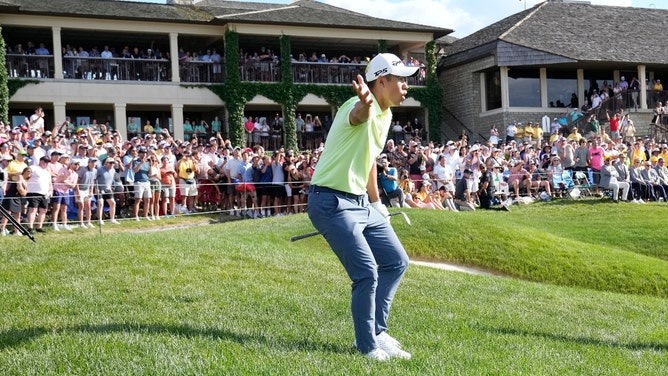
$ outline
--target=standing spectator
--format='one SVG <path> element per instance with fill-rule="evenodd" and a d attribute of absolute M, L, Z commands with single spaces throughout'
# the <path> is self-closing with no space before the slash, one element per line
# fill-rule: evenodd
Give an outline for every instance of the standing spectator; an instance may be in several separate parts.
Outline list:
<path fill-rule="evenodd" d="M 48 207 L 49 197 L 53 191 L 51 175 L 47 168 L 50 161 L 49 157 L 43 156 L 31 167 L 31 176 L 27 182 L 27 194 L 28 210 L 27 214 L 28 220 L 28 230 L 30 233 L 39 232 L 46 232 L 43 228 L 43 224 Z M 34 229 L 34 223 L 37 216 L 37 230 Z"/>
<path fill-rule="evenodd" d="M 31 115 L 29 120 L 30 126 L 30 130 L 35 130 L 41 132 L 39 133 L 44 133 L 44 117 L 45 115 L 43 110 L 40 106 L 35 109 L 35 113 Z"/>
<path fill-rule="evenodd" d="M 191 151 L 187 150 L 183 153 L 183 157 L 177 162 L 176 170 L 179 178 L 179 184 L 182 201 L 181 205 L 182 207 L 182 212 L 186 214 L 193 212 L 195 204 L 195 199 L 198 193 L 196 177 L 200 172 L 197 163 L 193 160 Z"/>
<path fill-rule="evenodd" d="M 77 171 L 79 177 L 78 180 L 76 190 L 76 201 L 78 209 L 78 218 L 81 228 L 93 228 L 94 226 L 91 221 L 92 213 L 92 208 L 91 206 L 97 175 L 96 163 L 98 162 L 97 158 L 88 158 L 86 167 L 80 167 Z"/>
<path fill-rule="evenodd" d="M 615 113 L 612 118 L 609 115 L 608 111 L 606 111 L 606 117 L 609 122 L 610 131 L 610 135 L 611 139 L 616 140 L 621 137 L 620 136 L 620 116 L 619 111 Z"/>
<path fill-rule="evenodd" d="M 98 222 L 101 226 L 104 224 L 103 215 L 105 201 L 109 208 L 109 222 L 112 224 L 120 224 L 115 218 L 116 210 L 116 206 L 114 186 L 116 172 L 115 165 L 117 163 L 121 164 L 120 158 L 116 159 L 113 157 L 107 157 L 104 162 L 103 166 L 97 169 L 96 184 L 99 199 L 97 204 Z"/>
<path fill-rule="evenodd" d="M 138 150 L 138 156 L 132 159 L 132 169 L 134 176 L 134 196 L 135 200 L 134 205 L 134 212 L 135 220 L 139 222 L 139 213 L 140 205 L 143 205 L 143 215 L 146 220 L 153 220 L 149 217 L 150 207 L 150 201 L 152 196 L 149 175 L 150 166 L 148 158 L 148 150 L 142 145 Z"/>
<path fill-rule="evenodd" d="M 32 174 L 31 167 L 25 167 L 19 175 L 13 180 L 8 182 L 6 194 L 1 204 L 4 209 L 12 215 L 16 222 L 20 222 L 23 208 L 22 199 L 27 196 L 28 182 Z M 9 231 L 5 228 L 8 222 L 8 218 L 3 215 L 0 228 L 0 233 L 4 236 L 8 235 Z M 18 228 L 14 228 L 14 234 L 20 236 L 21 234 Z"/>
<path fill-rule="evenodd" d="M 176 178 L 177 175 L 173 164 L 169 161 L 169 157 L 166 155 L 161 156 L 160 178 L 163 190 L 162 197 L 162 211 L 166 218 L 170 216 L 175 217 Z M 168 204 L 169 206 L 169 216 L 168 213 Z"/>
<path fill-rule="evenodd" d="M 155 152 L 151 149 L 149 156 L 149 180 L 151 188 L 151 204 L 150 204 L 152 215 L 152 220 L 160 220 L 160 207 L 162 190 L 161 177 L 161 170 L 159 158 Z"/>
<path fill-rule="evenodd" d="M 252 147 L 253 145 L 253 133 L 255 129 L 255 124 L 252 116 L 249 116 L 244 124 L 245 135 L 246 145 L 248 147 Z"/>
<path fill-rule="evenodd" d="M 518 130 L 516 122 L 512 122 L 514 123 L 509 124 L 506 129 L 506 144 L 507 144 L 514 140 Z"/>
<path fill-rule="evenodd" d="M 52 210 L 52 218 L 54 231 L 59 231 L 58 218 L 59 214 L 62 228 L 71 232 L 72 228 L 68 224 L 68 219 L 67 215 L 70 192 L 77 187 L 78 177 L 77 171 L 80 167 L 80 161 L 74 159 L 70 160 L 69 156 L 65 155 L 60 157 L 60 162 L 63 166 L 55 177 L 53 197 L 51 201 L 53 205 Z"/>
<path fill-rule="evenodd" d="M 589 150 L 590 158 L 590 167 L 592 170 L 594 183 L 595 187 L 596 185 L 595 192 L 597 195 L 599 192 L 598 186 L 600 181 L 600 171 L 604 163 L 605 150 L 601 147 L 599 145 L 596 139 L 594 139 L 591 146 Z"/>

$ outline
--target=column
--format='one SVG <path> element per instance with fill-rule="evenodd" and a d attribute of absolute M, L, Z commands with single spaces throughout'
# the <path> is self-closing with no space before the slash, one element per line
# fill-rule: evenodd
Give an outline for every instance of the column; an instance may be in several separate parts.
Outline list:
<path fill-rule="evenodd" d="M 584 105 L 586 99 L 585 90 L 584 73 L 584 69 L 577 69 L 576 73 L 577 85 L 577 92 L 579 104 L 579 107 L 583 107 L 581 106 Z"/>
<path fill-rule="evenodd" d="M 121 136 L 124 140 L 127 140 L 127 120 L 126 103 L 114 103 L 114 129 L 118 131 Z"/>
<path fill-rule="evenodd" d="M 53 77 L 56 79 L 64 79 L 63 72 L 62 52 L 61 31 L 61 27 L 52 27 L 53 50 L 54 64 L 54 73 Z"/>
<path fill-rule="evenodd" d="M 637 69 L 638 71 L 638 80 L 640 84 L 639 100 L 640 108 L 645 110 L 648 109 L 647 102 L 647 92 L 648 88 L 646 82 L 646 65 L 638 65 Z"/>
<path fill-rule="evenodd" d="M 171 68 L 172 76 L 171 78 L 172 82 L 180 82 L 180 75 L 178 54 L 179 50 L 178 45 L 178 33 L 170 33 L 169 36 L 170 48 Z M 174 125 L 178 124 L 174 120 Z M 183 121 L 179 122 L 182 126 Z"/>
<path fill-rule="evenodd" d="M 502 108 L 503 110 L 507 110 L 509 107 L 509 84 L 508 77 L 509 67 L 500 67 L 501 92 Z"/>
<path fill-rule="evenodd" d="M 66 118 L 66 103 L 64 102 L 54 102 L 53 104 L 54 118 L 54 126 L 57 122 L 60 126 L 62 123 Z M 54 128 L 54 129 L 51 131 L 55 133 L 59 130 Z M 62 76 L 62 71 L 61 73 L 61 78 Z"/>
<path fill-rule="evenodd" d="M 546 108 L 548 107 L 548 99 L 547 76 L 547 70 L 545 67 L 541 67 L 539 71 L 540 86 L 541 106 L 541 107 Z"/>
<path fill-rule="evenodd" d="M 183 125 L 184 121 L 183 108 L 183 104 L 173 104 L 172 107 L 172 115 L 174 131 L 173 138 L 183 140 L 184 138 L 184 132 Z"/>

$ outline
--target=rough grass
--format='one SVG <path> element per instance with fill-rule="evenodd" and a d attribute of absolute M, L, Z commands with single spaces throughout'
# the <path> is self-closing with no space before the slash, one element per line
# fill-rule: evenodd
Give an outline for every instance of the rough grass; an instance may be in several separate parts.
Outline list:
<path fill-rule="evenodd" d="M 351 345 L 353 338 L 349 307 L 350 281 L 321 237 L 290 243 L 288 237 L 313 230 L 305 215 L 224 223 L 145 233 L 129 232 L 138 224 L 128 222 L 117 228 L 102 228 L 102 233 L 84 230 L 40 236 L 35 246 L 23 238 L 3 237 L 0 252 L 0 293 L 3 313 L 0 319 L 0 374 L 124 374 L 341 375 L 364 374 L 424 375 L 465 374 L 542 375 L 621 374 L 664 375 L 668 370 L 668 308 L 665 297 L 665 249 L 647 249 L 646 244 L 666 244 L 662 221 L 666 208 L 658 205 L 630 205 L 567 201 L 513 208 L 512 212 L 441 213 L 406 209 L 414 224 L 409 228 L 398 216 L 391 219 L 412 258 L 451 261 L 496 272 L 506 277 L 478 276 L 411 266 L 395 299 L 389 329 L 413 355 L 413 360 L 375 364 L 356 354 Z M 189 219 L 175 219 L 160 224 L 176 225 Z M 157 224 L 140 221 L 143 228 Z"/>

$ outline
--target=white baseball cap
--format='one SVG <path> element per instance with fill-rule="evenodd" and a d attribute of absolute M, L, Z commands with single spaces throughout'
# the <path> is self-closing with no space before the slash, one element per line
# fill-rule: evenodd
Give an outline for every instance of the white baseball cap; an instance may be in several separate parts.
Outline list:
<path fill-rule="evenodd" d="M 367 66 L 365 72 L 366 81 L 369 82 L 373 81 L 379 77 L 391 74 L 400 77 L 408 77 L 417 73 L 419 67 L 407 67 L 400 58 L 393 54 L 387 53 L 381 53 L 374 57 Z"/>

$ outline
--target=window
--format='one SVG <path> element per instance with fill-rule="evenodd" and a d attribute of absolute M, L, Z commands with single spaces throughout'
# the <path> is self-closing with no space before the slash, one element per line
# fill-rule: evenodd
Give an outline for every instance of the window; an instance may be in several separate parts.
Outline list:
<path fill-rule="evenodd" d="M 509 96 L 510 107 L 541 107 L 540 74 L 539 69 L 521 69 L 513 68 L 509 70 L 508 76 Z"/>
<path fill-rule="evenodd" d="M 485 110 L 489 111 L 495 109 L 502 107 L 501 91 L 501 87 L 500 70 L 498 69 L 494 71 L 485 72 Z"/>
<path fill-rule="evenodd" d="M 549 107 L 580 107 L 578 104 L 579 99 L 577 93 L 577 72 L 573 70 L 547 70 L 547 87 L 548 103 Z"/>

